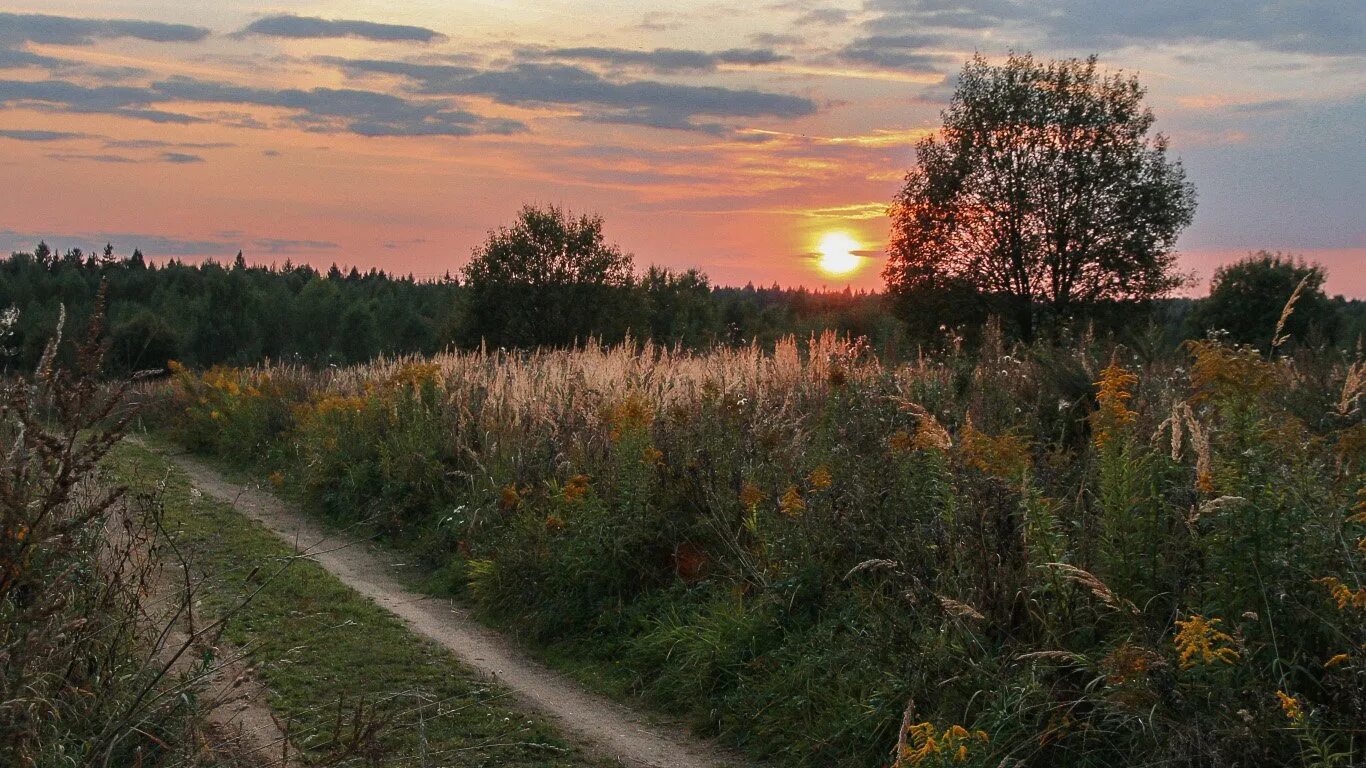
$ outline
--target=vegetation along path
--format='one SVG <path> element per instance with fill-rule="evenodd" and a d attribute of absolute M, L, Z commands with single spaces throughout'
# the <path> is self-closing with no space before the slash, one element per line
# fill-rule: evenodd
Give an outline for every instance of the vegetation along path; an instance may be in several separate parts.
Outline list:
<path fill-rule="evenodd" d="M 409 591 L 392 573 L 392 565 L 366 541 L 324 529 L 286 501 L 259 487 L 233 482 L 203 462 L 182 454 L 167 454 L 168 458 L 181 468 L 204 494 L 229 504 L 289 542 L 343 582 L 402 620 L 411 630 L 430 639 L 454 653 L 465 664 L 514 692 L 521 700 L 550 717 L 568 735 L 582 741 L 587 748 L 627 765 L 690 768 L 739 765 L 742 761 L 725 750 L 697 739 L 674 727 L 657 725 L 629 708 L 593 693 L 521 654 L 508 639 L 479 623 L 458 605 Z"/>

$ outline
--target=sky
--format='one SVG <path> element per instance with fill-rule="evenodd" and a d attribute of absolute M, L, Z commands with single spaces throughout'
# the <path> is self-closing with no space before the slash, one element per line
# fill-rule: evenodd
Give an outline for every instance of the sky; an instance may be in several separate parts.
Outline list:
<path fill-rule="evenodd" d="M 150 258 L 231 259 L 240 248 L 252 263 L 354 264 L 429 278 L 459 271 L 491 229 L 510 223 L 523 203 L 551 204 L 604 217 L 606 234 L 644 264 L 701 269 L 717 283 L 880 289 L 888 204 L 914 160 L 913 142 L 936 128 L 964 62 L 976 52 L 995 58 L 1014 50 L 1051 58 L 1099 54 L 1103 67 L 1137 74 L 1148 90 L 1148 101 L 1198 192 L 1197 217 L 1177 244 L 1195 293 L 1218 265 L 1262 249 L 1298 254 L 1328 268 L 1328 292 L 1366 298 L 1366 3 L 1354 0 L 1184 2 L 1176 0 L 895 0 L 714 2 L 710 0 L 405 0 L 276 0 L 55 0 L 0 2 L 0 251 L 29 250 L 41 238 L 56 247 L 140 247 Z M 821 269 L 821 241 L 851 244 L 856 270 L 838 277 Z"/>

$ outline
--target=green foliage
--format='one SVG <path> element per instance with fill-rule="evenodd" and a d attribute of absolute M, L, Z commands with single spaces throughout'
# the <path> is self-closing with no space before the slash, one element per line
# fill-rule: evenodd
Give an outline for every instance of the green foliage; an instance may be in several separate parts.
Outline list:
<path fill-rule="evenodd" d="M 243 390 L 268 373 L 289 404 L 267 468 L 328 514 L 414 543 L 437 576 L 498 622 L 583 664 L 609 668 L 629 689 L 753 752 L 796 767 L 882 764 L 907 723 L 900 766 L 934 764 L 917 737 L 975 731 L 967 764 L 1214 765 L 1316 764 L 1314 755 L 1361 751 L 1347 733 L 1366 708 L 1361 692 L 1363 495 L 1362 362 L 1328 354 L 1271 361 L 1253 351 L 1206 341 L 1189 346 L 1190 358 L 1141 360 L 1130 350 L 1105 344 L 1010 349 L 997 328 L 984 331 L 982 348 L 893 365 L 833 336 L 757 349 L 718 349 L 703 355 L 623 348 L 525 354 L 467 353 L 323 376 L 289 368 L 211 374 L 214 390 Z M 202 395 L 192 380 L 165 394 L 170 423 Z M 1276 692 L 1295 697 L 1308 715 L 1289 720 Z M 228 396 L 227 407 L 257 408 Z"/>
<path fill-rule="evenodd" d="M 1188 321 L 1198 336 L 1211 331 L 1225 332 L 1231 341 L 1269 349 L 1282 312 L 1298 287 L 1303 284 L 1281 332 L 1300 341 L 1334 341 L 1338 331 L 1339 319 L 1332 302 L 1323 292 L 1325 273 L 1322 267 L 1296 260 L 1291 257 L 1262 251 L 1217 269 L 1211 281 L 1209 299 L 1198 304 Z"/>
<path fill-rule="evenodd" d="M 620 341 L 629 326 L 631 310 L 625 305 L 635 298 L 631 256 L 604 241 L 602 217 L 575 216 L 554 206 L 524 206 L 513 225 L 494 231 L 463 270 L 469 293 L 469 313 L 464 333 L 466 343 L 510 347 L 559 346 L 581 343 L 595 336 L 606 341 Z"/>

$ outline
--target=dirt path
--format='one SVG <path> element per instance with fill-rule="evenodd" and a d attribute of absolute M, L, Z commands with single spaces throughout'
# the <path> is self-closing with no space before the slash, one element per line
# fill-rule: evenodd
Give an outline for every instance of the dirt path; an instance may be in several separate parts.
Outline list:
<path fill-rule="evenodd" d="M 585 748 L 629 766 L 648 766 L 660 768 L 709 768 L 745 765 L 737 756 L 677 729 L 648 722 L 642 715 L 618 703 L 584 690 L 579 685 L 520 653 L 506 638 L 477 622 L 464 609 L 448 601 L 428 597 L 407 590 L 391 573 L 393 566 L 369 543 L 325 530 L 283 500 L 258 487 L 230 482 L 209 466 L 191 456 L 168 455 L 202 492 L 231 504 L 301 550 L 313 553 L 312 558 L 346 584 L 403 620 L 409 628 L 450 650 L 465 664 L 507 688 L 527 704 L 549 716 L 566 735 L 580 742 Z"/>

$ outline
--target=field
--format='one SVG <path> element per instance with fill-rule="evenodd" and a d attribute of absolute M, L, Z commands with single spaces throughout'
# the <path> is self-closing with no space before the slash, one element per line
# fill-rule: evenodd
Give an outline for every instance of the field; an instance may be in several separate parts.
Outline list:
<path fill-rule="evenodd" d="M 1362 363 L 1329 350 L 1276 355 L 1208 340 L 1161 352 L 1082 339 L 1066 344 L 1007 347 L 990 331 L 982 346 L 894 363 L 830 334 L 804 342 L 687 353 L 647 345 L 529 353 L 465 352 L 324 370 L 287 366 L 187 370 L 140 389 L 143 426 L 265 481 L 325 521 L 365 529 L 421 561 L 425 588 L 459 599 L 588 683 L 691 719 L 705 732 L 780 766 L 1080 765 L 1353 765 L 1362 761 L 1366 698 L 1366 493 Z"/>

